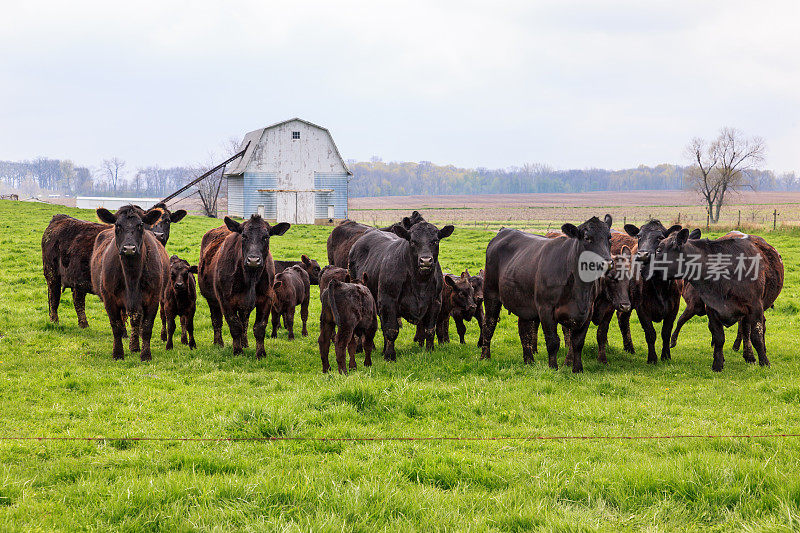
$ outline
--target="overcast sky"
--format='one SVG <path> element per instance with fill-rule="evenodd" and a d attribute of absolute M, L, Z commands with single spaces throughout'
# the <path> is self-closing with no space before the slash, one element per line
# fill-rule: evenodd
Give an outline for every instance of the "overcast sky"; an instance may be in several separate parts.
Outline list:
<path fill-rule="evenodd" d="M 711 137 L 724 125 L 766 138 L 769 168 L 800 171 L 800 3 L 796 1 L 596 1 L 446 2 L 248 1 L 37 2 L 29 0 L 4 4 L 0 45 L 0 159 L 16 160 L 45 155 L 92 166 L 111 156 L 123 157 L 129 166 L 186 164 L 204 160 L 228 138 L 296 115 L 329 128 L 345 159 L 424 160 L 465 166 L 506 167 L 532 161 L 561 168 L 622 167 L 683 161 L 682 150 L 692 136 Z"/>

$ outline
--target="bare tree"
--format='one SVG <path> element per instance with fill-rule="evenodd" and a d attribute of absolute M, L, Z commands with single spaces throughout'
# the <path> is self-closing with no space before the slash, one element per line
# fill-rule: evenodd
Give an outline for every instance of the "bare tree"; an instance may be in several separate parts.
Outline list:
<path fill-rule="evenodd" d="M 104 159 L 102 163 L 102 171 L 105 176 L 111 185 L 114 192 L 116 192 L 119 181 L 124 168 L 126 165 L 125 161 L 117 157 L 114 157 L 110 159 Z"/>
<path fill-rule="evenodd" d="M 766 149 L 764 141 L 759 137 L 746 138 L 739 130 L 726 127 L 721 130 L 717 138 L 710 143 L 698 138 L 692 139 L 686 149 L 686 157 L 692 161 L 687 171 L 687 185 L 695 190 L 702 196 L 711 222 L 715 223 L 719 221 L 721 208 L 724 204 L 727 193 L 737 191 L 747 187 L 755 188 L 751 173 L 763 162 Z"/>
<path fill-rule="evenodd" d="M 198 194 L 203 205 L 204 214 L 209 217 L 217 217 L 219 194 L 224 182 L 223 175 L 225 168 L 223 168 L 202 180 L 196 185 Z M 239 150 L 240 141 L 234 137 L 230 137 L 222 145 L 223 157 L 226 159 L 236 154 Z M 197 176 L 201 175 L 217 165 L 213 162 L 217 159 L 213 154 L 209 154 L 208 163 L 199 165 L 193 168 Z"/>

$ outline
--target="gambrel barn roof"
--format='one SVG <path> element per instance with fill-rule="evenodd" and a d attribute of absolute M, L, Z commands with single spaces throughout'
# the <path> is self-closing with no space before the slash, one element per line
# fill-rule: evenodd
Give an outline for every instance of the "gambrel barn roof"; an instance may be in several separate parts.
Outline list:
<path fill-rule="evenodd" d="M 297 117 L 279 122 L 266 127 L 257 129 L 247 133 L 243 139 L 238 151 L 248 148 L 242 157 L 230 163 L 231 167 L 224 172 L 226 176 L 240 175 L 245 172 L 251 160 L 256 147 L 266 131 L 291 122 L 297 121 L 318 129 L 324 131 L 328 136 L 337 156 L 348 175 L 352 175 L 341 155 L 328 129 Z"/>

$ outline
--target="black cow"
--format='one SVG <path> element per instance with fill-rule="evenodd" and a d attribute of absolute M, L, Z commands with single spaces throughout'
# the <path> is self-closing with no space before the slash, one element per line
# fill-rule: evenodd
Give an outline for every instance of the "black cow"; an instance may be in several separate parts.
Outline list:
<path fill-rule="evenodd" d="M 392 232 L 392 226 L 381 228 L 375 228 L 350 220 L 345 220 L 332 230 L 327 240 L 327 251 L 329 264 L 344 268 L 348 268 L 348 259 L 349 251 L 358 239 L 367 232 L 376 229 L 387 232 Z M 424 219 L 418 211 L 413 211 L 410 217 L 404 217 L 399 223 L 406 229 L 410 229 L 415 223 L 424 222 Z"/>
<path fill-rule="evenodd" d="M 656 333 L 653 323 L 663 322 L 661 332 L 662 344 L 661 357 L 662 361 L 671 359 L 670 340 L 673 326 L 679 310 L 682 284 L 674 279 L 664 279 L 660 277 L 645 277 L 641 287 L 641 299 L 633 304 L 645 334 L 648 347 L 648 363 L 655 364 L 658 360 L 655 349 Z M 624 227 L 627 234 L 637 238 L 638 249 L 635 260 L 640 263 L 642 272 L 650 270 L 652 256 L 661 242 L 668 236 L 680 230 L 680 224 L 665 228 L 660 221 L 653 219 L 640 228 L 628 223 Z M 630 325 L 627 321 L 619 320 L 624 337 Z"/>
<path fill-rule="evenodd" d="M 320 321 L 319 349 L 324 373 L 330 371 L 329 352 L 331 340 L 335 339 L 335 352 L 339 374 L 347 374 L 346 359 L 346 351 L 350 354 L 349 369 L 356 370 L 355 356 L 357 340 L 363 339 L 363 348 L 365 353 L 364 366 L 372 366 L 371 353 L 374 347 L 374 337 L 378 327 L 374 297 L 364 285 L 343 282 L 333 278 L 322 293 L 322 307 Z"/>
<path fill-rule="evenodd" d="M 162 333 L 161 340 L 167 342 L 165 349 L 171 350 L 173 346 L 173 336 L 175 329 L 175 318 L 179 316 L 181 327 L 181 343 L 188 345 L 191 350 L 197 347 L 194 336 L 194 318 L 196 310 L 196 284 L 194 275 L 199 271 L 196 265 L 191 265 L 185 260 L 174 255 L 170 257 L 169 272 L 162 295 L 161 302 Z"/>
<path fill-rule="evenodd" d="M 593 217 L 577 227 L 568 223 L 561 227 L 567 238 L 552 239 L 511 229 L 501 229 L 487 247 L 484 285 L 485 307 L 482 358 L 488 359 L 491 354 L 491 343 L 502 305 L 519 318 L 518 325 L 525 363 L 533 363 L 533 336 L 535 323 L 541 323 L 548 351 L 548 362 L 551 368 L 557 368 L 557 354 L 560 343 L 556 325 L 566 326 L 571 332 L 571 342 L 574 354 L 572 370 L 577 373 L 583 371 L 581 354 L 598 287 L 597 279 L 611 268 L 610 239 L 611 215 L 606 215 L 605 222 Z"/>
<path fill-rule="evenodd" d="M 451 224 L 440 229 L 427 222 L 419 222 L 408 229 L 399 223 L 392 227 L 393 233 L 378 231 L 367 232 L 356 241 L 349 253 L 348 268 L 351 279 L 363 279 L 363 275 L 367 273 L 367 285 L 376 301 L 384 339 L 384 359 L 393 361 L 397 359 L 394 344 L 399 332 L 400 319 L 404 318 L 413 324 L 422 324 L 425 331 L 426 348 L 432 351 L 436 322 L 441 305 L 443 277 L 438 258 L 440 240 L 449 237 L 455 229 Z"/>
<path fill-rule="evenodd" d="M 647 277 L 653 278 L 690 280 L 693 287 L 705 305 L 708 316 L 708 325 L 712 336 L 713 356 L 712 370 L 719 372 L 724 368 L 723 347 L 725 338 L 724 329 L 742 320 L 743 335 L 748 336 L 758 355 L 759 365 L 769 366 L 764 339 L 764 310 L 762 300 L 765 286 L 766 266 L 762 261 L 758 247 L 749 239 L 689 240 L 689 229 L 682 229 L 671 234 L 660 242 L 652 255 L 653 267 L 648 270 Z M 691 267 L 686 266 L 689 259 L 697 266 Z"/>
<path fill-rule="evenodd" d="M 274 260 L 275 272 L 276 275 L 290 267 L 297 266 L 305 270 L 309 278 L 310 284 L 315 285 L 319 285 L 321 270 L 319 264 L 316 260 L 310 259 L 307 255 L 303 254 L 300 261 L 282 260 Z"/>

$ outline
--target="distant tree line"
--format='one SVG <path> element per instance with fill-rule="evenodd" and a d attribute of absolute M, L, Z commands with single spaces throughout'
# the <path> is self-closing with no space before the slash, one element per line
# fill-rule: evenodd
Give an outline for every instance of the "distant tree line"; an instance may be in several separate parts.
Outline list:
<path fill-rule="evenodd" d="M 450 165 L 437 165 L 430 162 L 384 162 L 374 156 L 370 162 L 347 161 L 353 175 L 350 184 L 350 194 L 354 197 L 400 195 L 419 195 L 578 192 L 620 190 L 659 190 L 691 188 L 692 167 L 667 164 L 619 170 L 591 169 L 556 170 L 542 164 L 529 164 L 505 169 L 463 168 Z M 124 161 L 118 158 L 105 159 L 96 169 L 77 165 L 71 161 L 39 157 L 34 159 L 16 162 L 0 160 L 0 183 L 8 188 L 32 194 L 44 190 L 72 195 L 79 194 L 125 195 L 163 197 L 181 187 L 204 170 L 209 164 L 169 167 L 151 166 L 129 169 Z M 800 180 L 795 173 L 778 174 L 767 170 L 752 170 L 749 175 L 756 190 L 800 190 Z M 216 180 L 208 185 L 218 185 L 219 176 L 215 176 Z"/>
<path fill-rule="evenodd" d="M 689 167 L 669 164 L 661 164 L 653 167 L 642 165 L 638 167 L 620 170 L 591 169 L 555 170 L 545 165 L 531 164 L 505 169 L 461 168 L 450 165 L 436 165 L 430 162 L 384 162 L 374 156 L 370 162 L 348 161 L 348 165 L 353 174 L 350 184 L 350 194 L 354 197 L 402 195 L 479 194 L 500 193 L 532 193 L 577 192 L 627 190 L 658 190 L 681 189 L 689 186 Z M 800 190 L 800 180 L 793 172 L 777 175 L 771 171 L 751 171 L 755 190 Z"/>

